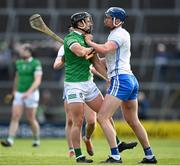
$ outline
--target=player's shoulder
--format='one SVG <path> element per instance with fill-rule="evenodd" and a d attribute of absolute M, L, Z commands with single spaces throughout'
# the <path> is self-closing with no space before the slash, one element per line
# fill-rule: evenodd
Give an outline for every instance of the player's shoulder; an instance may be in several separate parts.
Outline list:
<path fill-rule="evenodd" d="M 33 58 L 32 61 L 33 64 L 37 65 L 41 65 L 41 61 L 39 59 L 35 58 Z"/>
<path fill-rule="evenodd" d="M 69 39 L 70 38 L 74 38 L 75 36 L 74 32 L 71 32 L 69 33 L 65 36 L 64 41 Z"/>
<path fill-rule="evenodd" d="M 17 59 L 15 63 L 17 64 L 15 65 L 19 65 L 25 62 L 24 61 L 23 59 L 22 59 Z"/>
<path fill-rule="evenodd" d="M 121 28 L 120 33 L 123 35 L 130 36 L 130 34 L 125 28 Z"/>
<path fill-rule="evenodd" d="M 70 47 L 73 43 L 78 42 L 79 42 L 79 38 L 78 35 L 77 35 L 73 32 L 71 32 L 67 35 L 66 36 L 64 39 L 64 44 L 65 48 L 66 46 Z"/>

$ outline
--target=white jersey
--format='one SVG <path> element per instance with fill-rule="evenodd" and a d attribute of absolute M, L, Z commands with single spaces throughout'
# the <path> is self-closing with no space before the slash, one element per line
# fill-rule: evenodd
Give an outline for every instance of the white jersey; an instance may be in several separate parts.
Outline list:
<path fill-rule="evenodd" d="M 64 45 L 62 45 L 59 50 L 57 56 L 58 57 L 63 57 L 64 55 Z"/>
<path fill-rule="evenodd" d="M 130 35 L 124 28 L 120 27 L 116 28 L 117 29 L 112 30 L 108 37 L 108 41 L 113 41 L 117 44 L 118 48 L 114 51 L 110 53 L 106 56 L 105 57 L 107 66 L 107 70 L 108 78 L 110 78 L 116 75 L 123 74 L 128 74 L 133 75 L 132 70 L 131 72 L 130 59 L 131 54 L 130 49 Z"/>

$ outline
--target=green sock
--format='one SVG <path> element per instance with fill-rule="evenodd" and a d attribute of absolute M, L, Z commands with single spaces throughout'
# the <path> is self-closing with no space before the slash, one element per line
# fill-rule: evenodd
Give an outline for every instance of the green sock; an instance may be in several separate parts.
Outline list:
<path fill-rule="evenodd" d="M 82 156 L 82 153 L 80 148 L 76 149 L 74 149 L 76 157 L 76 158 L 80 158 L 78 157 Z"/>
<path fill-rule="evenodd" d="M 116 140 L 118 146 L 121 142 L 117 136 L 116 135 Z"/>

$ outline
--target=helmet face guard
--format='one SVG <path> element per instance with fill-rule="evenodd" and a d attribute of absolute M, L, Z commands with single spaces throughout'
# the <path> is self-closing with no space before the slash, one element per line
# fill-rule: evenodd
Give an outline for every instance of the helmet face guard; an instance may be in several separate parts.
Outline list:
<path fill-rule="evenodd" d="M 86 32 L 87 33 L 91 33 L 92 29 L 92 26 L 89 26 L 91 27 L 87 30 L 82 29 L 78 27 L 78 22 L 83 22 L 83 20 L 85 24 L 86 22 L 86 17 L 87 19 L 88 17 L 93 24 L 92 17 L 89 13 L 85 12 L 78 12 L 80 13 L 76 13 L 71 16 L 71 25 L 73 28 L 77 28 L 82 30 Z"/>
<path fill-rule="evenodd" d="M 105 13 L 106 16 L 111 16 L 112 18 L 119 19 L 122 21 L 120 22 L 124 22 L 126 18 L 127 15 L 126 14 L 125 10 L 121 8 L 117 7 L 112 7 L 108 9 Z"/>

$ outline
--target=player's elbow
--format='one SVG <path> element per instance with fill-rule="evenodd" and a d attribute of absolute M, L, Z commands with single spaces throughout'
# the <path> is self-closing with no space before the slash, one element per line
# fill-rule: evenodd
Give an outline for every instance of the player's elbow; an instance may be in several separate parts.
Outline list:
<path fill-rule="evenodd" d="M 54 63 L 53 65 L 53 69 L 55 70 L 59 69 L 58 68 L 57 64 Z"/>

